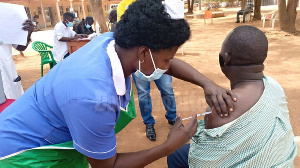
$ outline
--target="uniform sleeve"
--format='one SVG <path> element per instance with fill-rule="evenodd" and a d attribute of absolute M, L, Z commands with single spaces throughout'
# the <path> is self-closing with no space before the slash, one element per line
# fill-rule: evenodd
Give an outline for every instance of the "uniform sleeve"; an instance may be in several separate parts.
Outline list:
<path fill-rule="evenodd" d="M 75 149 L 86 156 L 97 159 L 101 160 L 110 158 L 115 155 L 116 151 L 116 140 L 114 128 L 117 118 L 117 109 L 116 105 L 112 103 L 106 98 L 101 98 L 96 101 L 87 99 L 77 99 L 71 100 L 67 102 L 60 106 L 60 108 L 64 116 L 65 120 L 70 132 L 73 139 L 73 144 Z"/>

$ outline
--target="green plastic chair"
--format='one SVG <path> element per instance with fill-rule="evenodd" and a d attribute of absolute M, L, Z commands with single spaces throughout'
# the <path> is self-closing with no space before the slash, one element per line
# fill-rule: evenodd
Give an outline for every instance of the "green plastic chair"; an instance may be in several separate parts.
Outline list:
<path fill-rule="evenodd" d="M 53 48 L 53 47 L 45 43 L 38 41 L 36 41 L 32 43 L 32 48 L 36 51 L 40 53 L 41 59 L 41 75 L 43 78 L 43 65 L 48 64 L 50 65 L 50 69 L 57 64 L 56 63 L 56 62 L 53 57 L 52 51 L 49 49 L 47 48 Z"/>

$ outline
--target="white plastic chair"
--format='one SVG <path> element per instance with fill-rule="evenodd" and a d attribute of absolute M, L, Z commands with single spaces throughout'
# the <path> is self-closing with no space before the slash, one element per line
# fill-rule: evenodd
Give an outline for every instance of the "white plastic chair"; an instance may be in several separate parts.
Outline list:
<path fill-rule="evenodd" d="M 275 11 L 274 11 L 264 14 L 263 15 L 261 18 L 262 23 L 262 27 L 264 27 L 266 19 L 267 20 L 271 21 L 270 22 L 270 26 L 272 26 L 273 19 L 275 19 L 277 11 L 276 9 Z"/>
<path fill-rule="evenodd" d="M 253 11 L 250 12 L 245 15 L 245 21 L 248 22 L 252 21 L 253 15 L 252 17 Z"/>
<path fill-rule="evenodd" d="M 295 138 L 294 136 L 294 140 L 297 146 L 297 157 L 300 157 L 300 136 L 296 136 Z"/>
<path fill-rule="evenodd" d="M 274 29 L 276 19 L 277 20 L 279 20 L 279 15 L 277 13 L 274 19 L 273 17 L 272 24 L 272 29 Z"/>

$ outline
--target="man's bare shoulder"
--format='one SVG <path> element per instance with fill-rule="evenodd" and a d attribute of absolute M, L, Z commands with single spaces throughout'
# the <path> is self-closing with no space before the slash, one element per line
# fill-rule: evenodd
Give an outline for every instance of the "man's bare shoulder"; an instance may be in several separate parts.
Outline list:
<path fill-rule="evenodd" d="M 242 85 L 241 85 L 233 90 L 237 98 L 237 102 L 234 102 L 234 112 L 231 112 L 229 116 L 227 117 L 221 117 L 216 113 L 214 109 L 212 109 L 212 114 L 206 116 L 205 119 L 205 128 L 208 129 L 216 128 L 228 123 L 236 119 L 252 108 L 259 100 L 262 94 L 263 94 L 264 88 L 263 82 L 259 82 L 253 83 Z"/>

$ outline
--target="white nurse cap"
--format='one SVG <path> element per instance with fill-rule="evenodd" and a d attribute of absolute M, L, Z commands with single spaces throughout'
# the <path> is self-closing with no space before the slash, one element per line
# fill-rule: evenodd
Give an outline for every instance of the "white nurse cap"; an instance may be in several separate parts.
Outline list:
<path fill-rule="evenodd" d="M 173 19 L 184 19 L 184 1 L 178 0 L 164 0 L 166 1 L 162 1 L 162 3 L 165 7 L 166 11 L 171 17 Z"/>

